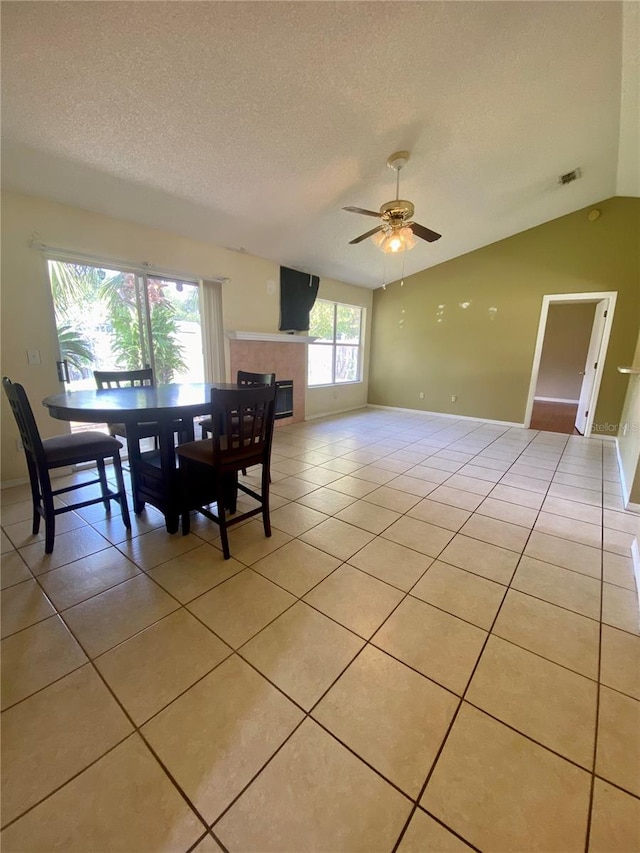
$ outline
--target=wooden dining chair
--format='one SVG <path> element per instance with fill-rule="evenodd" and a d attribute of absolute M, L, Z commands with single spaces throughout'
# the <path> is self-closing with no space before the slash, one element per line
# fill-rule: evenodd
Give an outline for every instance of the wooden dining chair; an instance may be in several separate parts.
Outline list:
<path fill-rule="evenodd" d="M 116 388 L 154 386 L 155 382 L 152 368 L 146 364 L 145 368 L 130 370 L 106 371 L 94 370 L 94 378 L 99 390 L 107 390 Z M 159 428 L 157 422 L 142 422 L 136 425 L 136 437 L 138 442 L 145 438 L 154 438 L 156 449 L 158 445 Z M 128 438 L 125 423 L 109 423 L 108 427 L 110 435 Z M 175 420 L 174 425 L 174 432 L 180 435 L 185 431 L 185 423 L 181 420 Z"/>
<path fill-rule="evenodd" d="M 239 386 L 271 386 L 275 384 L 276 378 L 276 373 L 271 373 L 263 374 L 237 370 L 236 384 Z M 212 431 L 211 418 L 205 418 L 200 423 L 202 438 L 205 439 Z"/>
<path fill-rule="evenodd" d="M 274 427 L 276 387 L 263 385 L 231 390 L 212 389 L 212 438 L 186 443 L 177 447 L 182 525 L 183 534 L 188 534 L 190 529 L 190 511 L 196 510 L 219 525 L 224 559 L 230 559 L 230 553 L 227 531 L 229 527 L 261 513 L 266 538 L 271 536 L 269 501 L 271 447 Z M 225 504 L 235 507 L 236 488 L 255 499 L 259 506 L 228 519 Z M 238 480 L 238 472 L 254 465 L 262 465 L 261 488 L 260 494 Z M 216 503 L 216 512 L 207 506 Z"/>
<path fill-rule="evenodd" d="M 98 431 L 89 431 L 46 439 L 41 439 L 29 401 L 23 386 L 4 377 L 2 383 L 19 430 L 28 468 L 33 506 L 33 522 L 32 531 L 35 536 L 39 531 L 41 517 L 45 522 L 45 554 L 51 554 L 54 546 L 55 532 L 55 519 L 59 514 L 102 502 L 109 512 L 112 499 L 120 503 L 123 522 L 128 530 L 131 526 L 127 498 L 124 485 L 120 456 L 121 443 L 115 438 Z M 50 470 L 87 462 L 96 462 L 98 477 L 59 489 L 52 489 Z M 101 486 L 101 497 L 55 507 L 54 497 L 97 483 Z M 112 459 L 118 491 L 110 490 L 107 482 L 105 464 L 108 459 Z"/>

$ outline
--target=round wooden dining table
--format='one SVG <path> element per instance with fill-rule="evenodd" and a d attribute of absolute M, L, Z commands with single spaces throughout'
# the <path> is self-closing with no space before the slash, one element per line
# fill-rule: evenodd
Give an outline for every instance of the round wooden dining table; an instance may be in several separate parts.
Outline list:
<path fill-rule="evenodd" d="M 69 391 L 47 397 L 42 401 L 51 416 L 59 420 L 92 423 L 121 423 L 125 424 L 132 488 L 134 513 L 141 513 L 147 501 L 164 513 L 168 533 L 174 533 L 178 531 L 180 510 L 174 435 L 176 421 L 182 420 L 184 427 L 180 432 L 180 441 L 194 440 L 193 417 L 211 414 L 211 392 L 212 388 L 237 390 L 237 384 L 217 383 L 193 383 L 121 388 Z M 158 423 L 158 447 L 152 451 L 141 452 L 137 425 L 150 422 Z"/>

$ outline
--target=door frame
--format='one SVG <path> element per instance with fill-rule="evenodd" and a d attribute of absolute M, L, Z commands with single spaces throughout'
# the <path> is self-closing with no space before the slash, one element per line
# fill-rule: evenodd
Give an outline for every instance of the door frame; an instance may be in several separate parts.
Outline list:
<path fill-rule="evenodd" d="M 606 309 L 607 313 L 604 324 L 602 339 L 590 403 L 585 428 L 584 436 L 588 437 L 591 433 L 606 357 L 616 305 L 617 297 L 617 291 L 594 291 L 590 292 L 549 294 L 543 296 L 534 355 L 532 365 L 531 377 L 524 419 L 524 427 L 529 429 L 531 421 L 536 387 L 538 379 L 549 308 L 551 304 L 592 303 L 607 302 Z M 594 324 L 596 319 L 594 314 Z"/>

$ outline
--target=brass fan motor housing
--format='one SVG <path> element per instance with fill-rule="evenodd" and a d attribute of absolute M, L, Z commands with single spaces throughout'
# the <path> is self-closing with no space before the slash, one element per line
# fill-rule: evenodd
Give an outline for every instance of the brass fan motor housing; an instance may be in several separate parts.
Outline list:
<path fill-rule="evenodd" d="M 414 213 L 414 205 L 408 200 L 397 199 L 383 204 L 380 208 L 380 216 L 385 220 L 401 218 L 406 219 L 410 219 Z"/>

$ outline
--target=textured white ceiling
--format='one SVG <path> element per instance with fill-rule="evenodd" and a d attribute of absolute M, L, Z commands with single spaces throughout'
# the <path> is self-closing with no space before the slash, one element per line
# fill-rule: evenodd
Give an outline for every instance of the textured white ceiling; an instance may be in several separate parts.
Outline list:
<path fill-rule="evenodd" d="M 387 261 L 370 240 L 348 247 L 348 240 L 376 225 L 373 219 L 341 211 L 344 204 L 376 209 L 395 195 L 394 174 L 385 166 L 388 155 L 406 147 L 412 158 L 401 176 L 401 196 L 415 202 L 416 220 L 444 235 L 436 245 L 421 242 L 405 257 L 405 274 L 412 273 L 616 194 L 622 59 L 622 3 L 614 2 L 482 2 L 3 2 L 2 7 L 3 185 L 236 249 L 340 280 L 375 288 L 400 274 L 399 258 Z M 557 185 L 557 176 L 579 166 L 584 178 L 564 188 Z"/>

